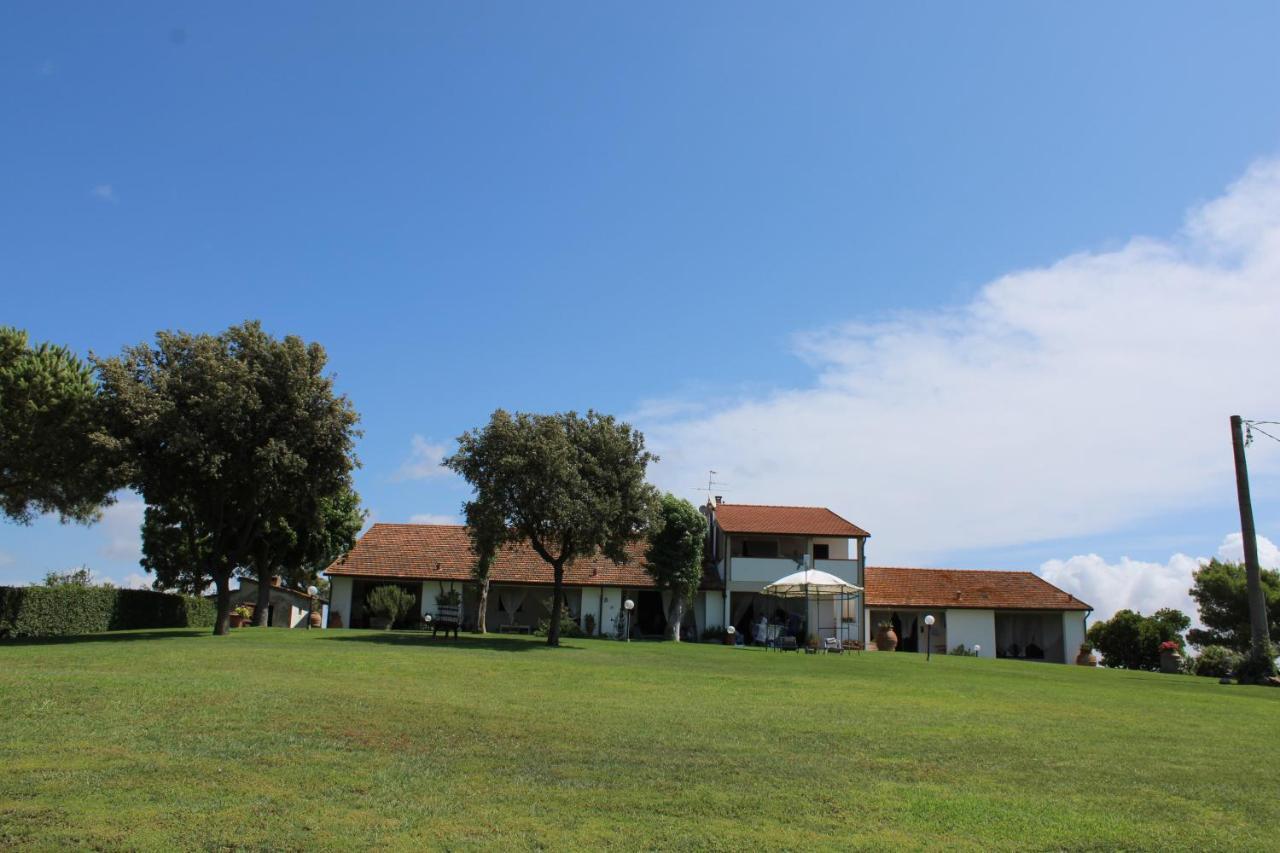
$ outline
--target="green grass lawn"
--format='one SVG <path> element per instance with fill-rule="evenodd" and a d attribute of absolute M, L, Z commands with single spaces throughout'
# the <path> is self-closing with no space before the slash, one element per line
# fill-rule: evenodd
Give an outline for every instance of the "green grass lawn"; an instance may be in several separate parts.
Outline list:
<path fill-rule="evenodd" d="M 570 640 L 554 651 L 531 639 L 464 637 L 456 643 L 401 633 L 243 629 L 224 639 L 187 631 L 131 632 L 40 644 L 0 643 L 0 845 L 114 848 L 346 848 L 350 847 L 748 849 L 879 848 L 1274 848 L 1280 845 L 1280 690 L 1220 685 L 1210 679 L 959 658 L 880 654 L 809 656 L 701 645 Z"/>

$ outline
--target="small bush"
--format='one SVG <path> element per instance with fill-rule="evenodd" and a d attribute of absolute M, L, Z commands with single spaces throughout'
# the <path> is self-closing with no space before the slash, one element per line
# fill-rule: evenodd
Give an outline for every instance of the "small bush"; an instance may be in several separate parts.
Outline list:
<path fill-rule="evenodd" d="M 1242 658 L 1240 654 L 1221 645 L 1210 645 L 1203 648 L 1200 653 L 1191 663 L 1191 670 L 1194 675 L 1219 678 L 1232 676 L 1239 668 Z"/>
<path fill-rule="evenodd" d="M 392 585 L 386 585 L 375 588 L 369 592 L 366 601 L 367 608 L 372 614 L 386 618 L 393 624 L 397 622 L 413 608 L 415 599 L 411 593 L 401 587 Z"/>
<path fill-rule="evenodd" d="M 700 634 L 700 639 L 705 642 L 722 642 L 725 635 L 725 630 L 723 626 L 712 626 L 703 629 Z"/>
<path fill-rule="evenodd" d="M 586 636 L 586 634 L 569 612 L 567 605 L 562 604 L 559 636 L 564 637 L 578 638 Z M 534 635 L 543 637 L 548 636 L 550 629 L 550 618 L 544 618 L 539 621 L 534 631 Z M 547 599 L 544 603 L 544 607 L 550 612 L 553 606 L 553 599 Z"/>
<path fill-rule="evenodd" d="M 1243 654 L 1236 672 L 1238 683 L 1243 684 L 1262 683 L 1268 678 L 1276 674 L 1275 655 L 1274 649 L 1269 642 L 1264 641 L 1262 653 L 1256 656 L 1251 653 Z"/>
<path fill-rule="evenodd" d="M 947 653 L 954 656 L 978 656 L 979 652 L 968 649 L 965 645 L 959 644 Z"/>

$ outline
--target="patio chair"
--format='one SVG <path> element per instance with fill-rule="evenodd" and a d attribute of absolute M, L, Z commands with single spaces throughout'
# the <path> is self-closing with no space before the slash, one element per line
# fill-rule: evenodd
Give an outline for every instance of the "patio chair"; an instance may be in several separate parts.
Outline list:
<path fill-rule="evenodd" d="M 823 639 L 823 651 L 829 653 L 843 653 L 843 647 L 839 639 L 835 637 L 828 637 Z"/>
<path fill-rule="evenodd" d="M 799 647 L 795 637 L 793 636 L 786 636 L 779 638 L 777 646 L 779 651 L 798 651 Z"/>

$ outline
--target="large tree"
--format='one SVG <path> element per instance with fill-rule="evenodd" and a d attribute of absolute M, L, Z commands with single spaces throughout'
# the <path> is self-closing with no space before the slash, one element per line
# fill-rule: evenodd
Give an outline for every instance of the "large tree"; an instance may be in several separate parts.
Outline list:
<path fill-rule="evenodd" d="M 270 602 L 271 580 L 277 575 L 289 586 L 303 590 L 315 581 L 319 572 L 353 547 L 365 520 L 358 495 L 349 483 L 344 483 L 335 494 L 317 493 L 325 484 L 317 484 L 310 489 L 304 482 L 301 499 L 264 524 L 263 532 L 252 549 L 248 566 L 240 570 L 242 575 L 254 578 L 257 584 L 257 604 L 254 614 L 255 625 L 266 626 Z"/>
<path fill-rule="evenodd" d="M 91 368 L 67 348 L 44 343 L 31 347 L 26 331 L 0 326 L 0 514 L 25 525 L 40 513 L 56 513 L 65 521 L 90 522 L 98 519 L 100 508 L 111 501 L 111 494 L 125 482 L 100 434 L 100 411 Z"/>
<path fill-rule="evenodd" d="M 650 535 L 645 558 L 645 570 L 654 580 L 659 589 L 670 591 L 671 601 L 667 615 L 667 638 L 678 642 L 686 609 L 701 581 L 703 570 L 703 556 L 708 524 L 702 512 L 690 502 L 668 493 L 661 498 Z"/>
<path fill-rule="evenodd" d="M 1251 615 L 1246 570 L 1244 564 L 1218 561 L 1214 559 L 1194 573 L 1194 584 L 1189 593 L 1198 605 L 1200 621 L 1204 627 L 1188 631 L 1188 640 L 1198 646 L 1221 645 L 1246 655 L 1251 651 Z M 1267 612 L 1272 613 L 1280 612 L 1280 571 L 1262 569 L 1260 576 Z M 1280 643 L 1280 619 L 1270 624 L 1270 639 L 1272 643 Z"/>
<path fill-rule="evenodd" d="M 277 519 L 288 516 L 292 508 L 341 491 L 352 469 L 357 416 L 346 397 L 334 394 L 323 348 L 294 337 L 274 339 L 251 321 L 216 335 L 160 332 L 154 344 L 127 348 L 120 357 L 97 361 L 106 424 L 118 448 L 132 462 L 131 485 L 141 493 L 148 506 L 143 532 L 144 564 L 163 578 L 193 588 L 210 581 L 216 586 L 218 616 L 213 633 L 228 633 L 230 579 L 235 571 L 248 568 L 263 535 Z"/>
<path fill-rule="evenodd" d="M 628 560 L 627 546 L 643 537 L 656 501 L 656 492 L 645 480 L 646 466 L 657 457 L 645 450 L 643 436 L 627 424 L 590 410 L 584 418 L 573 412 L 546 415 L 496 411 L 486 426 L 461 435 L 457 452 L 442 463 L 465 478 L 475 490 L 475 497 L 463 506 L 477 555 L 511 542 L 525 541 L 552 567 L 554 583 L 552 614 L 562 612 L 564 569 L 576 559 L 600 553 L 620 564 Z M 560 620 L 552 616 L 547 641 L 549 646 L 559 646 Z"/>

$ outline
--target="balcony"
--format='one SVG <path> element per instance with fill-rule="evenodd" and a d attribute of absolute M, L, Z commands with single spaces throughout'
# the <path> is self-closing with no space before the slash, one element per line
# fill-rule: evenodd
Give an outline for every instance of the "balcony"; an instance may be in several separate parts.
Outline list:
<path fill-rule="evenodd" d="M 785 558 L 733 557 L 731 564 L 731 582 L 736 583 L 765 585 L 802 569 L 793 559 Z M 857 561 L 849 559 L 814 560 L 814 568 L 829 573 L 850 583 L 857 583 Z"/>

